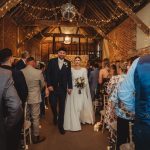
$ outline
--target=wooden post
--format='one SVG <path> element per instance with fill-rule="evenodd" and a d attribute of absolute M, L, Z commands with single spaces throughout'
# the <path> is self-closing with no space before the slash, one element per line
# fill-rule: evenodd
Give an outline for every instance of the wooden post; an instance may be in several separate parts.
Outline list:
<path fill-rule="evenodd" d="M 53 50 L 52 48 L 53 54 L 54 54 L 56 50 L 55 40 L 55 36 L 53 36 Z"/>
<path fill-rule="evenodd" d="M 79 36 L 79 51 L 78 53 L 80 56 L 81 52 L 81 40 Z"/>

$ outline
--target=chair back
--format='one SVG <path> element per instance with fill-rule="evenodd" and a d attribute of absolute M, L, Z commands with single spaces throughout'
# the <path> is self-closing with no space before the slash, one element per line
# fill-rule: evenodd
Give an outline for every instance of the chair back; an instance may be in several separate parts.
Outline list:
<path fill-rule="evenodd" d="M 24 121 L 28 120 L 27 117 L 27 112 L 28 106 L 27 102 L 25 102 L 24 113 Z"/>
<path fill-rule="evenodd" d="M 103 98 L 103 108 L 105 111 L 108 103 L 108 95 L 104 95 Z"/>

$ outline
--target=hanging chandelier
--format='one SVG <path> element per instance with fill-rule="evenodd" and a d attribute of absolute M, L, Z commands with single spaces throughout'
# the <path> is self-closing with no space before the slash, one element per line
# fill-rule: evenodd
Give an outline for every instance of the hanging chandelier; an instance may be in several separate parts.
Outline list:
<path fill-rule="evenodd" d="M 71 38 L 68 36 L 66 36 L 64 40 L 64 44 L 70 44 L 71 42 Z"/>
<path fill-rule="evenodd" d="M 72 5 L 70 1 L 69 3 L 63 4 L 61 7 L 61 11 L 62 17 L 66 20 L 67 20 L 71 21 L 75 16 L 77 11 L 74 5 L 73 4 Z"/>

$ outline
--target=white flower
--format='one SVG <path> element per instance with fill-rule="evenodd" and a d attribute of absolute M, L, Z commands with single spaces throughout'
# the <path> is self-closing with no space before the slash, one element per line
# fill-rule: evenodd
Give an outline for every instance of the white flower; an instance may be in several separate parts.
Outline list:
<path fill-rule="evenodd" d="M 62 63 L 67 67 L 68 67 L 68 63 L 66 62 Z"/>

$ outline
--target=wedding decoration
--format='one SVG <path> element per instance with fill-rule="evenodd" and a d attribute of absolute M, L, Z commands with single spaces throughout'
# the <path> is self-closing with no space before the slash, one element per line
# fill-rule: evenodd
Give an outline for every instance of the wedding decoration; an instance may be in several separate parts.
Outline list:
<path fill-rule="evenodd" d="M 72 20 L 75 16 L 77 11 L 74 5 L 72 4 L 70 3 L 72 2 L 64 4 L 61 6 L 61 12 L 64 19 L 67 20 L 72 21 Z"/>
<path fill-rule="evenodd" d="M 83 89 L 84 88 L 86 84 L 85 79 L 84 77 L 78 77 L 80 78 L 76 78 L 75 81 L 75 88 L 76 86 L 79 90 L 78 91 L 79 94 L 81 94 L 81 89 Z"/>
<path fill-rule="evenodd" d="M 102 124 L 100 123 L 102 122 L 97 122 L 94 126 L 94 131 L 98 132 Z"/>

